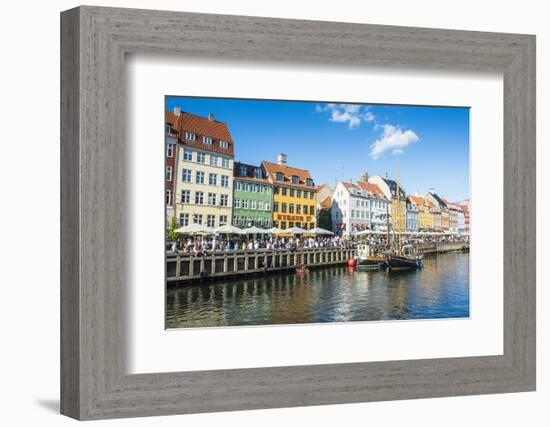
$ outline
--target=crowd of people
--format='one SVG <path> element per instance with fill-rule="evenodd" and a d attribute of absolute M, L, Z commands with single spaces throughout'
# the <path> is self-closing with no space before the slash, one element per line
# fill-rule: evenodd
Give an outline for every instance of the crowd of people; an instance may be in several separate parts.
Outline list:
<path fill-rule="evenodd" d="M 362 237 L 354 236 L 292 236 L 288 237 L 272 236 L 263 239 L 255 237 L 249 238 L 242 236 L 225 238 L 217 236 L 194 236 L 182 237 L 176 241 L 167 243 L 168 252 L 191 253 L 199 256 L 214 252 L 229 252 L 242 251 L 246 252 L 259 251 L 270 251 L 275 250 L 292 251 L 322 248 L 354 248 L 359 244 L 367 244 L 378 247 L 387 247 L 385 235 L 371 235 Z M 402 235 L 400 244 L 428 244 L 442 242 L 456 242 L 469 243 L 469 236 L 442 235 L 427 236 L 412 236 Z"/>

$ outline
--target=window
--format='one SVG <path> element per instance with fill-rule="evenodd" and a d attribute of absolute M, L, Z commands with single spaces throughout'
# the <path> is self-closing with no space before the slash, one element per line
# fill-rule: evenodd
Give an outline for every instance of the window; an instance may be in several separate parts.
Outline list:
<path fill-rule="evenodd" d="M 351 212 L 351 217 L 352 219 L 355 218 L 355 210 L 352 209 Z"/>
<path fill-rule="evenodd" d="M 166 149 L 166 156 L 170 158 L 173 158 L 174 150 L 174 145 L 172 144 L 167 144 Z"/>
<path fill-rule="evenodd" d="M 244 165 L 240 165 L 239 170 L 239 175 L 242 177 L 247 177 L 247 167 Z"/>
<path fill-rule="evenodd" d="M 229 145 L 227 141 L 221 140 L 220 139 L 219 144 L 222 149 L 228 149 L 228 148 Z"/>
<path fill-rule="evenodd" d="M 204 200 L 204 193 L 199 191 L 195 192 L 195 204 L 199 204 L 202 205 Z"/>
<path fill-rule="evenodd" d="M 203 139 L 203 143 L 208 145 L 212 145 L 212 139 L 211 137 L 203 136 L 202 141 Z"/>
<path fill-rule="evenodd" d="M 218 166 L 218 156 L 210 154 L 210 165 L 213 166 Z"/>
<path fill-rule="evenodd" d="M 222 158 L 222 167 L 225 168 L 230 168 L 230 163 L 229 158 L 223 157 Z"/>
<path fill-rule="evenodd" d="M 276 186 L 274 188 L 274 194 L 279 194 L 280 188 Z"/>
<path fill-rule="evenodd" d="M 276 172 L 276 180 L 279 181 L 284 181 L 284 175 L 280 172 Z"/>
<path fill-rule="evenodd" d="M 196 139 L 196 135 L 194 133 L 190 132 L 185 132 L 185 139 L 191 141 L 195 141 Z"/>
<path fill-rule="evenodd" d="M 262 201 L 258 201 L 257 204 L 257 209 L 260 210 L 264 210 L 264 202 Z"/>
<path fill-rule="evenodd" d="M 209 175 L 209 185 L 211 185 L 215 186 L 217 183 L 217 174 L 211 173 Z"/>
<path fill-rule="evenodd" d="M 290 197 L 295 197 L 295 190 L 296 189 L 292 188 L 290 190 Z"/>
<path fill-rule="evenodd" d="M 292 175 L 292 183 L 295 184 L 299 184 L 299 177 L 294 175 L 293 177 Z"/>
<path fill-rule="evenodd" d="M 172 181 L 172 166 L 167 166 L 166 169 L 166 181 Z"/>
<path fill-rule="evenodd" d="M 172 195 L 171 190 L 166 190 L 166 205 L 171 205 L 172 199 Z"/>
<path fill-rule="evenodd" d="M 310 205 L 310 215 L 315 215 L 315 207 L 314 205 Z"/>
<path fill-rule="evenodd" d="M 181 227 L 189 225 L 189 214 L 187 213 L 180 213 L 179 216 L 179 226 Z"/>
<path fill-rule="evenodd" d="M 222 226 L 227 224 L 227 215 L 220 215 L 219 220 L 219 225 Z"/>
<path fill-rule="evenodd" d="M 202 152 L 197 152 L 197 162 L 200 163 L 205 163 L 206 161 L 206 154 Z"/>
<path fill-rule="evenodd" d="M 193 223 L 196 224 L 202 225 L 202 215 L 200 214 L 193 214 Z"/>
<path fill-rule="evenodd" d="M 229 178 L 228 176 L 222 175 L 221 178 L 221 186 L 224 187 L 229 187 Z"/>
<path fill-rule="evenodd" d="M 212 205 L 212 206 L 216 205 L 216 194 L 214 193 L 208 193 L 208 205 Z"/>
<path fill-rule="evenodd" d="M 281 194 L 284 196 L 288 195 L 287 194 L 287 189 L 286 187 L 282 187 L 281 190 Z"/>
<path fill-rule="evenodd" d="M 303 206 L 299 205 L 296 205 L 296 212 L 297 214 L 301 214 L 301 207 Z"/>
<path fill-rule="evenodd" d="M 306 179 L 306 185 L 310 187 L 313 187 L 314 185 L 313 180 L 311 178 L 307 178 L 309 179 Z"/>
<path fill-rule="evenodd" d="M 295 225 L 293 221 L 290 221 L 289 224 L 289 228 L 295 227 L 293 226 Z"/>
<path fill-rule="evenodd" d="M 257 192 L 257 185 L 253 183 L 251 184 L 250 185 L 250 191 L 253 192 Z"/>
<path fill-rule="evenodd" d="M 234 199 L 234 207 L 237 208 L 241 208 L 241 199 Z"/>
<path fill-rule="evenodd" d="M 286 203 L 282 203 L 281 208 L 281 212 L 283 213 L 287 213 L 287 205 Z"/>
<path fill-rule="evenodd" d="M 242 200 L 242 208 L 244 209 L 248 209 L 249 205 L 248 201 L 249 202 L 247 199 L 243 199 L 245 200 Z"/>
<path fill-rule="evenodd" d="M 266 211 L 270 211 L 271 209 L 271 203 L 269 202 L 265 202 L 265 209 Z"/>
<path fill-rule="evenodd" d="M 294 204 L 289 204 L 289 212 L 290 214 L 294 214 L 295 208 Z"/>
<path fill-rule="evenodd" d="M 196 181 L 194 181 L 198 184 L 204 184 L 204 172 L 200 171 L 197 171 L 196 174 Z"/>
<path fill-rule="evenodd" d="M 282 221 L 281 224 L 281 229 L 284 230 L 286 229 L 286 221 Z"/>
<path fill-rule="evenodd" d="M 234 181 L 234 184 L 235 190 L 240 191 L 241 189 L 241 182 L 239 181 Z"/>
<path fill-rule="evenodd" d="M 273 211 L 275 212 L 279 212 L 279 204 L 278 202 L 274 202 L 273 205 Z"/>
<path fill-rule="evenodd" d="M 314 192 L 309 192 L 309 198 L 312 199 L 314 198 Z"/>
<path fill-rule="evenodd" d="M 307 205 L 303 205 L 303 213 L 307 215 L 308 210 L 308 206 Z"/>
<path fill-rule="evenodd" d="M 215 225 L 215 215 L 207 215 L 207 226 L 210 227 L 214 227 Z"/>
<path fill-rule="evenodd" d="M 223 193 L 220 197 L 220 206 L 228 206 L 228 195 L 224 194 Z"/>
<path fill-rule="evenodd" d="M 187 149 L 184 149 L 183 154 L 183 160 L 188 161 L 192 161 L 192 151 Z"/>
<path fill-rule="evenodd" d="M 296 195 L 296 197 L 301 198 L 302 196 L 302 190 L 298 189 Z"/>
<path fill-rule="evenodd" d="M 254 177 L 257 179 L 261 179 L 261 169 L 259 168 L 255 168 L 254 171 Z"/>
<path fill-rule="evenodd" d="M 248 192 L 249 190 L 249 184 L 247 183 L 243 183 L 242 185 L 242 189 L 244 192 Z"/>
<path fill-rule="evenodd" d="M 257 206 L 257 201 L 255 200 L 251 200 L 250 203 L 250 209 L 256 210 Z"/>
<path fill-rule="evenodd" d="M 188 190 L 182 190 L 181 195 L 181 203 L 187 204 L 190 203 L 190 191 Z"/>
<path fill-rule="evenodd" d="M 182 181 L 187 182 L 191 182 L 191 175 L 192 171 L 188 169 L 183 169 L 182 172 Z"/>

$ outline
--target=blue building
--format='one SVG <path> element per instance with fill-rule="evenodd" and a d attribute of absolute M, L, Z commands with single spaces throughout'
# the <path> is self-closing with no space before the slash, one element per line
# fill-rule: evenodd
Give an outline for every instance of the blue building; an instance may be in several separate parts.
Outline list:
<path fill-rule="evenodd" d="M 418 209 L 415 203 L 411 199 L 410 197 L 407 197 L 406 204 L 407 211 L 406 216 L 406 230 L 410 232 L 414 232 L 418 231 Z"/>

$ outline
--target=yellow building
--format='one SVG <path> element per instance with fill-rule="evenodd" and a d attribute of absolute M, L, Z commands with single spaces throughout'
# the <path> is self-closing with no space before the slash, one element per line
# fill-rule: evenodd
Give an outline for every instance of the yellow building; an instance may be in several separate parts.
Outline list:
<path fill-rule="evenodd" d="M 417 206 L 418 212 L 418 229 L 421 231 L 426 231 L 433 230 L 434 226 L 434 219 L 432 214 L 430 211 L 431 203 L 423 197 L 414 196 L 410 196 L 411 201 Z"/>
<path fill-rule="evenodd" d="M 266 172 L 269 180 L 273 185 L 273 226 L 284 230 L 293 227 L 299 227 L 310 230 L 316 227 L 316 187 L 309 171 L 292 167 L 286 165 L 286 155 L 282 154 L 278 158 L 278 163 L 272 163 L 267 161 L 263 161 L 262 165 Z"/>
<path fill-rule="evenodd" d="M 400 198 L 393 196 L 391 200 L 391 212 L 390 210 L 392 230 L 393 230 L 402 232 L 406 230 L 406 215 L 407 211 L 406 204 L 406 199 Z"/>

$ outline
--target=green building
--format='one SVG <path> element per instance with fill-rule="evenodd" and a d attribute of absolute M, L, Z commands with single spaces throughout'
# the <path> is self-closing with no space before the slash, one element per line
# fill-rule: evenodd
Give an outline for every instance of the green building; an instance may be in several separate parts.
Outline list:
<path fill-rule="evenodd" d="M 265 228 L 272 228 L 272 209 L 273 187 L 270 183 L 262 167 L 236 162 L 235 161 L 234 166 L 233 195 L 233 225 L 239 227 L 244 228 L 254 226 Z"/>

